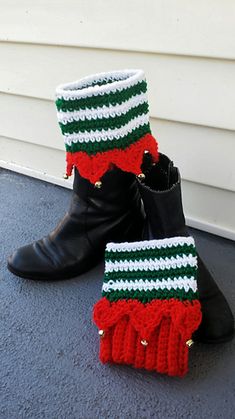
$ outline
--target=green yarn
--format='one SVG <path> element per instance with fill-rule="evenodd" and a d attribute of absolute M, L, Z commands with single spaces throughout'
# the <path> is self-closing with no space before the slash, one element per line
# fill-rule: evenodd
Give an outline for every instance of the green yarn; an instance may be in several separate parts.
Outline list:
<path fill-rule="evenodd" d="M 127 271 L 119 271 L 105 272 L 104 282 L 108 282 L 110 280 L 124 280 L 128 281 L 138 279 L 160 280 L 168 278 L 186 277 L 189 278 L 196 275 L 197 271 L 197 267 L 191 267 L 189 264 L 185 267 L 175 268 L 160 270 L 134 271 L 129 270 Z"/>
<path fill-rule="evenodd" d="M 62 112 L 71 111 L 95 108 L 107 105 L 107 106 L 120 104 L 129 99 L 130 97 L 144 93 L 147 91 L 147 85 L 146 81 L 141 81 L 135 85 L 127 88 L 120 91 L 117 90 L 113 92 L 107 93 L 103 95 L 98 94 L 97 96 L 93 96 L 84 98 L 74 99 L 75 100 L 70 99 L 66 100 L 62 98 L 56 99 L 56 104 L 58 111 L 64 111 Z"/>
<path fill-rule="evenodd" d="M 112 301 L 135 299 L 141 302 L 146 303 L 152 300 L 163 300 L 176 299 L 180 301 L 190 301 L 198 299 L 197 284 L 196 282 L 198 269 L 197 264 L 197 256 L 194 241 L 191 237 L 186 237 L 175 237 L 159 240 L 154 240 L 139 242 L 115 244 L 111 242 L 107 247 L 105 253 L 105 272 L 103 286 L 103 296 Z"/>
<path fill-rule="evenodd" d="M 157 290 L 146 291 L 140 290 L 117 290 L 109 292 L 102 292 L 102 296 L 113 302 L 113 301 L 117 301 L 121 299 L 136 299 L 141 302 L 146 303 L 151 301 L 155 299 L 164 300 L 168 300 L 172 298 L 177 299 L 183 301 L 189 300 L 190 301 L 198 299 L 198 292 L 194 292 L 190 290 L 186 292 L 184 289 L 178 289 L 173 289 L 167 290 L 169 289 Z"/>
<path fill-rule="evenodd" d="M 138 261 L 148 259 L 155 259 L 164 258 L 169 257 L 167 258 L 178 256 L 188 255 L 192 254 L 192 256 L 196 256 L 196 251 L 195 246 L 191 245 L 183 245 L 185 246 L 179 245 L 166 248 L 155 249 L 149 249 L 141 250 L 143 249 L 128 252 L 127 250 L 122 252 L 118 251 L 105 251 L 105 260 L 108 261 L 134 261 L 132 260 Z"/>
<path fill-rule="evenodd" d="M 110 141 L 111 140 L 103 141 L 104 140 L 93 142 L 94 143 L 88 142 L 89 143 L 84 142 L 82 143 L 78 142 L 76 143 L 72 142 L 71 146 L 65 144 L 66 151 L 73 153 L 81 151 L 85 152 L 89 155 L 93 155 L 110 150 L 119 149 L 124 149 L 133 144 L 138 140 L 148 133 L 151 134 L 150 125 L 149 123 L 135 129 L 125 137 L 117 139 Z"/>
<path fill-rule="evenodd" d="M 83 121 L 79 120 L 79 121 L 74 120 L 73 122 L 69 122 L 65 124 L 59 123 L 61 130 L 63 134 L 69 134 L 85 132 L 98 131 L 121 128 L 133 119 L 144 114 L 148 114 L 148 103 L 146 102 L 135 107 L 130 109 L 126 114 L 120 116 L 98 119 L 100 118 L 89 120 L 87 119 Z"/>

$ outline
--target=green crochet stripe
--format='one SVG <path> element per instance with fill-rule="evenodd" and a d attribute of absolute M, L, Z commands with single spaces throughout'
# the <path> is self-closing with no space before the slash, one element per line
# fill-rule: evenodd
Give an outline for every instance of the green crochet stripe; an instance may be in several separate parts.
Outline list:
<path fill-rule="evenodd" d="M 59 123 L 61 130 L 63 134 L 70 134 L 84 132 L 89 132 L 98 131 L 121 128 L 135 118 L 144 114 L 148 114 L 148 103 L 146 102 L 136 107 L 131 109 L 124 115 L 119 116 L 115 117 L 105 118 L 93 120 L 77 121 L 70 122 L 66 124 Z"/>
<path fill-rule="evenodd" d="M 115 105 L 120 104 L 129 99 L 133 96 L 138 95 L 147 91 L 147 85 L 146 81 L 141 81 L 135 85 L 120 91 L 111 92 L 103 95 L 100 95 L 83 98 L 76 99 L 72 100 L 73 99 L 66 100 L 62 98 L 57 99 L 55 103 L 58 110 L 63 112 L 70 111 L 95 108 L 100 107 L 106 105 Z"/>
<path fill-rule="evenodd" d="M 156 259 L 170 257 L 189 255 L 195 256 L 197 255 L 196 250 L 194 245 L 186 245 L 182 246 L 181 245 L 174 247 L 175 246 L 164 248 L 156 249 L 148 249 L 142 250 L 142 249 L 134 251 L 122 251 L 124 252 L 116 251 L 105 251 L 105 260 L 108 261 L 138 261 L 148 259 Z"/>
<path fill-rule="evenodd" d="M 135 129 L 125 137 L 116 140 L 108 141 L 100 141 L 84 143 L 76 142 L 78 143 L 72 143 L 71 146 L 65 144 L 66 151 L 73 153 L 81 151 L 85 152 L 89 155 L 92 155 L 110 150 L 119 149 L 125 149 L 132 144 L 133 144 L 143 137 L 143 136 L 147 134 L 151 134 L 150 125 L 149 123 Z"/>
<path fill-rule="evenodd" d="M 168 278 L 176 278 L 180 276 L 182 277 L 186 276 L 187 278 L 191 278 L 192 276 L 196 277 L 197 271 L 197 267 L 193 267 L 189 266 L 172 269 L 168 269 L 151 271 L 150 270 L 146 271 L 142 271 L 138 270 L 138 271 L 120 271 L 105 272 L 104 282 L 108 282 L 110 280 L 124 280 L 129 281 L 135 279 L 141 279 L 160 280 Z"/>
<path fill-rule="evenodd" d="M 136 290 L 131 291 L 123 290 L 119 290 L 108 292 L 102 292 L 102 296 L 107 298 L 109 301 L 113 302 L 117 301 L 121 299 L 136 299 L 141 302 L 146 303 L 156 299 L 163 300 L 168 300 L 172 298 L 177 299 L 183 301 L 187 301 L 185 300 L 192 301 L 198 299 L 198 292 L 194 292 L 190 289 L 187 293 L 184 289 L 173 289 L 169 290 L 165 289 L 163 290 L 142 291 Z"/>

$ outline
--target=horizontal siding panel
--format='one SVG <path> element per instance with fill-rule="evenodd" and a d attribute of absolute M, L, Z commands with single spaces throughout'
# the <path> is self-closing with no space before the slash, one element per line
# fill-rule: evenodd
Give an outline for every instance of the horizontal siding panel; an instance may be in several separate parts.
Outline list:
<path fill-rule="evenodd" d="M 235 193 L 228 191 L 199 184 L 183 180 L 182 184 L 184 208 L 188 224 L 194 227 L 226 237 L 235 241 L 235 221 L 234 217 L 235 211 Z"/>
<path fill-rule="evenodd" d="M 144 68 L 149 86 L 150 111 L 152 116 L 156 118 L 233 130 L 235 129 L 235 61 L 231 61 L 151 54 L 147 54 L 132 52 L 102 50 L 28 45 L 22 44 L 0 43 L 1 64 L 0 69 L 0 91 L 8 93 L 46 99 L 54 99 L 55 89 L 59 83 L 75 80 L 91 73 L 123 68 Z"/>
<path fill-rule="evenodd" d="M 151 121 L 152 130 L 159 142 L 159 149 L 173 158 L 180 168 L 184 178 L 195 182 L 207 184 L 230 190 L 235 190 L 235 168 L 234 161 L 235 131 L 221 130 L 188 124 L 176 123 L 153 118 Z M 52 148 L 59 150 L 64 151 L 63 139 L 57 121 L 55 106 L 53 102 L 31 98 L 4 94 L 0 94 L 0 113 L 2 117 L 0 128 L 0 135 L 26 142 Z"/>
<path fill-rule="evenodd" d="M 161 151 L 172 157 L 180 169 L 182 176 L 187 179 L 196 182 L 209 185 L 228 190 L 235 191 L 235 166 L 234 162 L 235 144 L 235 132 L 226 130 L 215 129 L 211 128 L 159 120 L 155 120 L 153 125 L 154 131 L 159 141 Z"/>
<path fill-rule="evenodd" d="M 88 0 L 60 0 L 53 2 L 42 0 L 30 3 L 26 0 L 10 0 L 1 2 L 0 27 L 0 40 L 63 45 L 156 52 L 176 54 L 231 58 L 235 58 L 235 40 L 234 27 L 235 5 L 234 1 L 208 0 L 189 1 L 185 0 L 150 0 L 146 3 L 141 0 L 100 1 Z"/>
<path fill-rule="evenodd" d="M 184 207 L 186 216 L 189 224 L 208 231 L 216 233 L 235 240 L 235 223 L 234 219 L 235 207 L 235 193 L 185 180 L 182 183 Z M 0 166 L 57 184 L 71 187 L 72 181 L 63 181 L 62 177 L 63 171 L 61 170 L 64 164 L 64 154 L 62 151 L 44 147 L 38 145 L 6 138 L 0 136 L 0 148 L 1 152 L 0 161 Z"/>
<path fill-rule="evenodd" d="M 0 128 L 0 135 L 7 137 L 12 138 L 26 142 L 56 149 L 64 150 L 64 142 L 57 121 L 56 110 L 54 102 L 25 97 L 9 95 L 0 93 L 0 113 L 1 117 Z"/>
<path fill-rule="evenodd" d="M 64 152 L 61 150 L 54 149 L 49 147 L 44 147 L 39 145 L 7 138 L 0 136 L 0 148 L 1 152 L 0 157 L 0 166 L 8 167 L 15 166 L 21 167 L 22 172 L 29 170 L 33 177 L 33 173 L 40 173 L 42 178 L 47 175 L 53 176 L 55 179 L 61 180 L 65 171 Z M 6 163 L 6 165 L 1 163 Z"/>

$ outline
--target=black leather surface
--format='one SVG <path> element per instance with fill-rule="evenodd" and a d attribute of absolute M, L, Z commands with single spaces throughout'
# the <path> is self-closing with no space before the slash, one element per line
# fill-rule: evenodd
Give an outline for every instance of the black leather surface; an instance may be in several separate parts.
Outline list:
<path fill-rule="evenodd" d="M 189 235 L 185 222 L 182 204 L 180 175 L 178 170 L 168 158 L 167 156 L 161 154 L 159 161 L 156 165 L 145 166 L 145 179 L 144 183 L 139 182 L 139 188 L 144 204 L 146 215 L 146 219 L 144 231 L 144 239 L 158 239 L 176 236 L 185 236 Z M 229 306 L 223 294 L 217 285 L 212 276 L 198 254 L 198 283 L 199 297 L 201 304 L 203 317 L 202 322 L 198 330 L 195 334 L 194 339 L 209 343 L 222 342 L 230 339 L 234 333 L 234 318 Z"/>
<path fill-rule="evenodd" d="M 114 169 L 104 175 L 101 188 L 97 189 L 91 183 L 80 176 L 77 170 L 75 172 L 74 189 L 69 210 L 56 228 L 46 237 L 32 244 L 22 247 L 13 253 L 8 262 L 9 270 L 19 276 L 26 278 L 42 280 L 55 280 L 64 279 L 76 276 L 90 269 L 98 263 L 103 257 L 106 243 L 112 241 L 132 241 L 141 239 L 144 219 L 143 210 L 135 176 L 129 173 L 125 173 L 118 169 Z"/>

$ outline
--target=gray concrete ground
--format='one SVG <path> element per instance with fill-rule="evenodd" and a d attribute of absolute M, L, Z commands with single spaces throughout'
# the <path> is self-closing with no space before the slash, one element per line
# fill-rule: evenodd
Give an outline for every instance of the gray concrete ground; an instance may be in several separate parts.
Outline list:
<path fill-rule="evenodd" d="M 190 372 L 185 379 L 171 378 L 122 366 L 102 366 L 98 360 L 98 350 L 99 340 L 96 327 L 92 324 L 91 315 L 93 305 L 100 297 L 103 269 L 102 264 L 86 274 L 71 280 L 54 283 L 42 283 L 19 279 L 8 272 L 6 268 L 6 258 L 15 248 L 39 238 L 50 231 L 62 216 L 67 208 L 71 192 L 62 188 L 55 186 L 4 170 L 0 170 L 0 261 L 0 375 L 1 379 L 0 398 L 0 419 L 43 418 L 52 419 L 123 418 L 235 418 L 235 340 L 227 344 L 210 346 L 198 345 L 193 347 L 190 357 Z M 235 243 L 198 231 L 193 231 L 198 248 L 235 311 L 235 286 L 234 282 L 235 260 Z"/>

